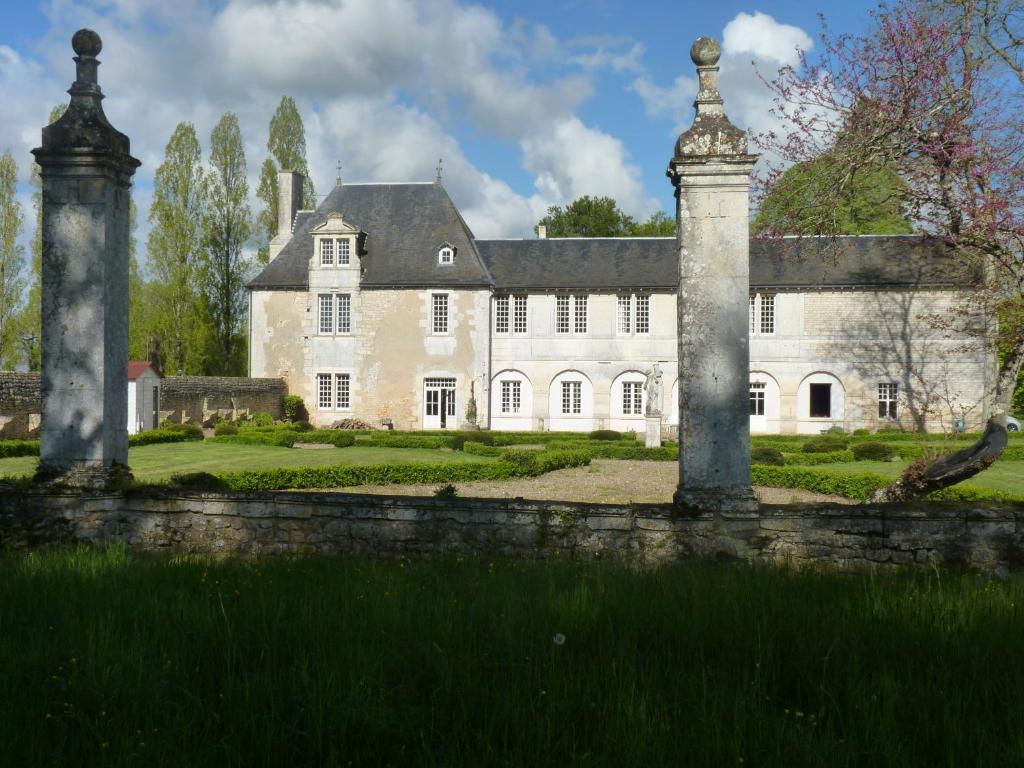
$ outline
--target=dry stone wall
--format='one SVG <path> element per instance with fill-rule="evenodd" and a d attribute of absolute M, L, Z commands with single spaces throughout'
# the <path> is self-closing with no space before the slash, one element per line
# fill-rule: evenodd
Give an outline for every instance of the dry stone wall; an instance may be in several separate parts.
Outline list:
<path fill-rule="evenodd" d="M 38 438 L 41 418 L 40 374 L 36 373 L 8 372 L 0 372 L 0 439 L 21 439 Z"/>
<path fill-rule="evenodd" d="M 180 377 L 170 376 L 163 379 L 161 385 L 160 419 L 183 423 L 209 424 L 215 417 L 235 419 L 261 412 L 269 413 L 276 419 L 283 418 L 283 399 L 288 393 L 284 379 L 268 378 L 221 377 L 184 376 Z"/>
<path fill-rule="evenodd" d="M 464 554 L 533 557 L 566 556 L 615 559 L 646 567 L 693 557 L 731 559 L 851 569 L 942 565 L 999 575 L 1024 568 L 1024 504 L 996 503 L 865 506 L 813 505 L 763 506 L 757 511 L 680 516 L 670 505 L 596 505 L 516 500 L 424 498 L 327 493 L 221 494 L 177 494 L 152 490 L 125 495 L 61 495 L 0 490 L 0 548 L 11 549 L 82 542 L 101 544 L 123 541 L 136 552 L 192 552 L 219 555 L 334 555 L 380 557 Z"/>

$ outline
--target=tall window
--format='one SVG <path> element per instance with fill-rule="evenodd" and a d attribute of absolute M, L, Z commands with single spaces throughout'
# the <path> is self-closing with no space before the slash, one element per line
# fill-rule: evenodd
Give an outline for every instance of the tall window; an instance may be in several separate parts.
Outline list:
<path fill-rule="evenodd" d="M 751 335 L 773 335 L 775 331 L 775 294 L 752 294 L 749 298 L 749 308 L 750 330 Z"/>
<path fill-rule="evenodd" d="M 635 320 L 634 325 L 635 333 L 640 334 L 646 334 L 650 332 L 650 295 L 635 295 Z"/>
<path fill-rule="evenodd" d="M 334 319 L 333 304 L 334 298 L 332 294 L 320 294 L 318 297 L 319 306 L 318 315 L 318 332 L 321 334 L 332 334 L 334 331 Z"/>
<path fill-rule="evenodd" d="M 588 297 L 585 295 L 576 295 L 574 298 L 575 305 L 574 306 L 575 311 L 574 320 L 574 332 L 577 334 L 585 334 L 587 331 L 588 303 Z"/>
<path fill-rule="evenodd" d="M 350 294 L 339 294 L 336 296 L 337 310 L 337 332 L 340 334 L 346 334 L 351 333 L 351 298 Z"/>
<path fill-rule="evenodd" d="M 330 409 L 332 406 L 332 378 L 331 374 L 317 374 L 318 407 L 321 409 Z"/>
<path fill-rule="evenodd" d="M 570 296 L 558 295 L 556 298 L 556 314 L 555 331 L 559 334 L 568 334 L 570 331 Z"/>
<path fill-rule="evenodd" d="M 527 331 L 527 295 L 514 295 L 513 332 L 517 334 L 525 334 Z"/>
<path fill-rule="evenodd" d="M 519 414 L 521 406 L 521 381 L 501 381 L 501 412 L 504 414 Z"/>
<path fill-rule="evenodd" d="M 346 410 L 350 408 L 350 374 L 335 374 L 336 392 L 336 408 Z"/>
<path fill-rule="evenodd" d="M 509 301 L 510 297 L 507 295 L 500 295 L 495 297 L 495 332 L 501 334 L 507 334 L 509 331 Z"/>
<path fill-rule="evenodd" d="M 765 396 L 766 386 L 765 382 L 751 382 L 749 393 L 749 416 L 765 416 Z"/>
<path fill-rule="evenodd" d="M 624 382 L 622 386 L 623 388 L 623 415 L 643 415 L 643 382 Z"/>
<path fill-rule="evenodd" d="M 878 412 L 879 418 L 883 419 L 896 420 L 898 417 L 898 401 L 899 387 L 898 383 L 878 383 Z"/>
<path fill-rule="evenodd" d="M 432 295 L 432 319 L 431 326 L 433 334 L 447 334 L 449 331 L 449 298 L 447 294 L 436 293 Z"/>
<path fill-rule="evenodd" d="M 563 381 L 561 384 L 561 395 L 562 415 L 582 414 L 582 382 L 576 381 Z"/>
<path fill-rule="evenodd" d="M 323 266 L 330 266 L 334 264 L 334 241 L 330 239 L 322 239 L 320 242 L 320 264 Z"/>
<path fill-rule="evenodd" d="M 631 295 L 618 295 L 618 323 L 617 325 L 619 333 L 628 334 L 632 332 L 631 313 Z"/>
<path fill-rule="evenodd" d="M 350 241 L 347 239 L 338 240 L 338 264 L 344 266 L 350 264 Z"/>

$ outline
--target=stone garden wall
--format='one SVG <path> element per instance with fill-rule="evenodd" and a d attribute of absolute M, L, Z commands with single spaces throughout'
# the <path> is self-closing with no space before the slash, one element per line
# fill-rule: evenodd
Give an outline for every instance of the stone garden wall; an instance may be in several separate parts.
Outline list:
<path fill-rule="evenodd" d="M 0 371 L 0 439 L 19 439 L 38 438 L 39 434 L 41 406 L 40 385 L 40 375 L 36 373 L 28 373 Z"/>
<path fill-rule="evenodd" d="M 223 555 L 321 554 L 378 557 L 437 555 L 452 553 L 530 557 L 566 556 L 616 559 L 647 566 L 695 557 L 828 566 L 842 569 L 943 565 L 999 574 L 1024 568 L 1024 504 L 1002 503 L 892 505 L 855 507 L 834 505 L 762 506 L 758 512 L 675 516 L 670 505 L 595 505 L 515 500 L 426 498 L 307 492 L 239 495 L 170 493 L 152 490 L 124 495 L 68 496 L 0 490 L 0 549 L 79 542 L 104 543 L 123 541 L 137 552 L 196 552 Z"/>
<path fill-rule="evenodd" d="M 180 423 L 208 424 L 216 417 L 235 419 L 261 412 L 268 412 L 276 419 L 283 419 L 283 397 L 288 394 L 284 380 L 268 378 L 220 377 L 204 377 L 198 376 L 178 377 L 170 376 L 162 380 L 160 417 Z"/>

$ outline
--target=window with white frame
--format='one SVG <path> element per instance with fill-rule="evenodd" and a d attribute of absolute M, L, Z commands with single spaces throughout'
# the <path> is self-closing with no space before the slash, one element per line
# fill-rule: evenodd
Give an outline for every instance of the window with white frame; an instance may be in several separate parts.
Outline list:
<path fill-rule="evenodd" d="M 578 381 L 563 381 L 561 384 L 561 406 L 563 415 L 578 415 L 582 413 L 582 382 Z"/>
<path fill-rule="evenodd" d="M 618 295 L 618 314 L 617 329 L 620 334 L 630 334 L 632 330 L 631 313 L 631 295 Z"/>
<path fill-rule="evenodd" d="M 346 373 L 335 374 L 335 380 L 336 408 L 340 410 L 346 410 L 350 409 L 350 374 Z"/>
<path fill-rule="evenodd" d="M 431 326 L 433 334 L 447 334 L 449 331 L 449 298 L 448 294 L 440 293 L 436 293 L 432 295 L 431 311 L 432 315 L 431 322 Z"/>
<path fill-rule="evenodd" d="M 347 334 L 351 333 L 351 298 L 350 294 L 336 294 L 337 316 L 337 333 L 342 334 Z"/>
<path fill-rule="evenodd" d="M 622 410 L 624 415 L 643 415 L 643 382 L 627 382 L 622 383 Z"/>
<path fill-rule="evenodd" d="M 773 335 L 775 331 L 775 295 L 756 293 L 749 296 L 749 309 L 750 335 Z"/>
<path fill-rule="evenodd" d="M 568 334 L 570 331 L 570 297 L 566 295 L 557 295 L 556 301 L 555 330 L 556 334 Z"/>
<path fill-rule="evenodd" d="M 588 299 L 587 295 L 576 295 L 574 298 L 574 333 L 579 334 L 583 334 L 587 333 L 588 319 Z"/>
<path fill-rule="evenodd" d="M 454 249 L 448 246 L 443 246 L 438 253 L 438 262 L 442 265 L 449 265 L 454 263 Z"/>
<path fill-rule="evenodd" d="M 499 295 L 495 297 L 495 333 L 502 334 L 507 334 L 509 331 L 509 323 L 510 315 L 509 311 L 510 297 L 507 295 Z"/>
<path fill-rule="evenodd" d="M 527 331 L 527 295 L 517 295 L 513 297 L 513 333 L 518 334 L 525 334 Z"/>
<path fill-rule="evenodd" d="M 646 294 L 639 294 L 634 297 L 635 303 L 634 332 L 637 334 L 648 334 L 650 331 L 650 295 Z"/>
<path fill-rule="evenodd" d="M 334 298 L 332 294 L 320 294 L 318 297 L 318 334 L 332 334 L 334 331 Z"/>
<path fill-rule="evenodd" d="M 320 240 L 320 262 L 321 266 L 333 266 L 334 262 L 334 240 L 325 238 Z"/>
<path fill-rule="evenodd" d="M 350 264 L 350 241 L 347 239 L 338 240 L 338 263 L 342 266 L 346 266 Z"/>
<path fill-rule="evenodd" d="M 521 408 L 522 396 L 521 382 L 516 380 L 503 380 L 501 383 L 501 414 L 518 414 Z"/>
<path fill-rule="evenodd" d="M 316 374 L 317 381 L 318 407 L 321 409 L 331 409 L 333 400 L 332 393 L 332 374 Z"/>
<path fill-rule="evenodd" d="M 765 416 L 765 402 L 766 382 L 751 382 L 749 390 L 749 416 Z"/>
<path fill-rule="evenodd" d="M 898 383 L 878 383 L 878 412 L 879 418 L 884 419 L 894 420 L 898 419 L 898 401 L 899 387 Z"/>

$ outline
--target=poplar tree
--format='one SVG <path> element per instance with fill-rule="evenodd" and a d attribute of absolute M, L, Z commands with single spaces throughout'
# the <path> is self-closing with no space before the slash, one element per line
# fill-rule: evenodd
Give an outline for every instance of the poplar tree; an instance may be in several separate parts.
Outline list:
<path fill-rule="evenodd" d="M 305 179 L 303 190 L 304 206 L 315 208 L 315 190 L 309 173 L 306 155 L 306 143 L 303 122 L 294 99 L 288 96 L 283 96 L 270 122 L 267 148 L 271 156 L 263 162 L 257 196 L 265 206 L 258 214 L 256 227 L 259 240 L 258 259 L 261 264 L 266 264 L 269 259 L 269 241 L 277 232 L 278 192 L 277 174 L 279 170 L 291 170 L 301 172 Z"/>
<path fill-rule="evenodd" d="M 18 312 L 25 283 L 22 273 L 24 265 L 23 248 L 17 241 L 21 231 L 24 217 L 21 204 L 16 200 L 17 165 L 9 150 L 0 155 L 0 368 L 12 368 L 16 363 L 19 351 L 18 322 Z"/>
<path fill-rule="evenodd" d="M 197 289 L 202 240 L 202 223 L 205 206 L 205 176 L 201 163 L 201 150 L 194 126 L 184 122 L 177 125 L 166 147 L 164 162 L 158 167 L 154 179 L 154 196 L 149 218 L 152 226 L 147 242 L 149 265 L 153 280 L 150 299 L 153 311 L 152 334 L 163 350 L 165 373 L 175 375 L 200 373 L 202 364 L 203 307 Z"/>
<path fill-rule="evenodd" d="M 249 265 L 242 249 L 252 236 L 251 212 L 248 203 L 248 187 L 243 143 L 236 114 L 229 112 L 224 114 L 212 132 L 207 187 L 207 202 L 203 223 L 202 285 L 208 316 L 211 322 L 212 352 L 207 361 L 207 371 L 217 375 L 243 374 L 245 366 L 245 341 L 243 325 L 245 299 L 244 292 L 244 278 Z"/>

